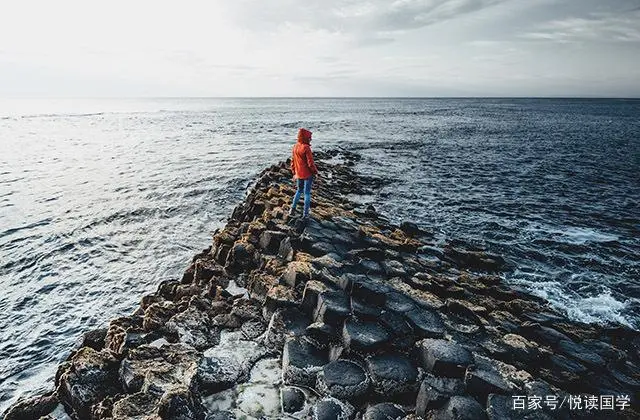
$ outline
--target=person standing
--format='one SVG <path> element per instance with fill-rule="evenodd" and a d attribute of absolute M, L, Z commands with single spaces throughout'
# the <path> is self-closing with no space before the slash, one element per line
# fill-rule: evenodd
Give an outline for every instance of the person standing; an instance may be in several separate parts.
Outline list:
<path fill-rule="evenodd" d="M 313 155 L 310 144 L 312 137 L 312 132 L 304 128 L 300 128 L 298 132 L 297 141 L 292 150 L 291 168 L 294 182 L 297 182 L 297 190 L 294 196 L 289 215 L 291 216 L 295 214 L 296 208 L 301 195 L 304 194 L 303 218 L 305 219 L 309 217 L 311 201 L 311 191 L 314 178 L 319 172 L 314 162 Z"/>

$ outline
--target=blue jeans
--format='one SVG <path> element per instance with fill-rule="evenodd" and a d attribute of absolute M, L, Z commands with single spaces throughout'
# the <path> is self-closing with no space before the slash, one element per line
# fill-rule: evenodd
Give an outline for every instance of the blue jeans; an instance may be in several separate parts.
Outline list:
<path fill-rule="evenodd" d="M 296 211 L 295 210 L 301 194 L 304 192 L 304 210 L 303 215 L 304 217 L 308 216 L 310 208 L 311 200 L 311 192 L 313 180 L 313 176 L 308 177 L 310 178 L 304 179 L 297 179 L 297 190 L 295 195 L 293 199 L 292 208 L 292 212 Z"/>

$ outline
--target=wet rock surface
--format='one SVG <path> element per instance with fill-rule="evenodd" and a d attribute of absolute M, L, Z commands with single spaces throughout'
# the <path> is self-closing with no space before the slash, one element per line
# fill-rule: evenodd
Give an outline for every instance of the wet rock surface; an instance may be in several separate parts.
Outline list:
<path fill-rule="evenodd" d="M 436 339 L 426 339 L 418 343 L 423 368 L 429 372 L 439 376 L 448 377 L 456 377 L 460 378 L 464 377 L 467 368 L 475 362 L 471 352 L 453 341 Z"/>
<path fill-rule="evenodd" d="M 305 400 L 305 396 L 304 392 L 300 389 L 295 387 L 281 387 L 281 393 L 282 409 L 283 413 L 295 413 L 300 411 L 304 408 Z"/>
<path fill-rule="evenodd" d="M 283 369 L 283 379 L 286 384 L 308 386 L 314 386 L 317 374 L 328 361 L 328 352 L 315 346 L 312 342 L 303 338 L 301 339 L 293 339 L 285 343 L 282 359 Z"/>
<path fill-rule="evenodd" d="M 140 306 L 132 315 L 112 320 L 107 329 L 87 333 L 80 345 L 59 368 L 53 392 L 15 404 L 3 416 L 8 419 L 55 418 L 90 419 L 281 419 L 409 419 L 608 418 L 595 411 L 513 410 L 513 396 L 613 395 L 630 397 L 629 406 L 612 411 L 616 418 L 639 418 L 638 401 L 640 386 L 640 334 L 622 327 L 606 329 L 569 321 L 539 300 L 502 285 L 497 273 L 507 266 L 499 256 L 464 249 L 460 244 L 439 246 L 423 227 L 407 222 L 394 227 L 371 207 L 364 207 L 343 197 L 371 193 L 381 181 L 360 176 L 351 169 L 358 156 L 344 151 L 317 152 L 318 167 L 325 176 L 314 186 L 312 218 L 306 221 L 286 215 L 294 188 L 286 162 L 264 170 L 244 201 L 236 207 L 225 228 L 215 233 L 212 246 L 195 256 L 182 277 L 162 282 L 155 293 L 142 297 Z"/>
<path fill-rule="evenodd" d="M 399 354 L 384 354 L 368 358 L 367 363 L 368 371 L 372 381 L 375 392 L 384 397 L 390 397 L 403 396 L 408 393 L 415 393 L 417 389 L 418 370 L 408 358 Z"/>
<path fill-rule="evenodd" d="M 422 381 L 417 397 L 415 409 L 417 414 L 421 416 L 425 416 L 434 410 L 442 408 L 453 395 L 465 395 L 465 385 L 462 380 L 454 378 L 447 378 L 439 377 L 427 374 Z"/>
<path fill-rule="evenodd" d="M 404 418 L 406 413 L 404 411 L 399 405 L 390 403 L 381 403 L 368 407 L 364 413 L 362 419 L 365 420 L 393 420 L 400 419 Z"/>
<path fill-rule="evenodd" d="M 369 391 L 370 381 L 364 369 L 353 361 L 345 360 L 336 360 L 325 365 L 318 375 L 317 384 L 316 388 L 323 393 L 344 400 L 357 400 L 364 396 Z"/>

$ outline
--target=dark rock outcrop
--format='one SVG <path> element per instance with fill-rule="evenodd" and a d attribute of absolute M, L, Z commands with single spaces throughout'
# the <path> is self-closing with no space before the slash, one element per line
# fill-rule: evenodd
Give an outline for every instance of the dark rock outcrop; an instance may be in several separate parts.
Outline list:
<path fill-rule="evenodd" d="M 325 365 L 319 373 L 317 381 L 317 389 L 321 392 L 339 399 L 346 400 L 359 400 L 369 392 L 370 381 L 364 369 L 355 362 L 347 360 L 336 360 Z"/>

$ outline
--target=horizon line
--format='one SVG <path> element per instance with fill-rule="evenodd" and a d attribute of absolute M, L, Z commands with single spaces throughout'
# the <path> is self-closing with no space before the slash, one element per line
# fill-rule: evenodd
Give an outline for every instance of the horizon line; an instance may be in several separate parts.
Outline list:
<path fill-rule="evenodd" d="M 581 96 L 182 96 L 169 95 L 165 96 L 0 96 L 0 100 L 13 99 L 139 99 L 244 99 L 596 99 L 635 100 L 640 99 L 640 96 L 591 96 L 587 95 Z"/>

